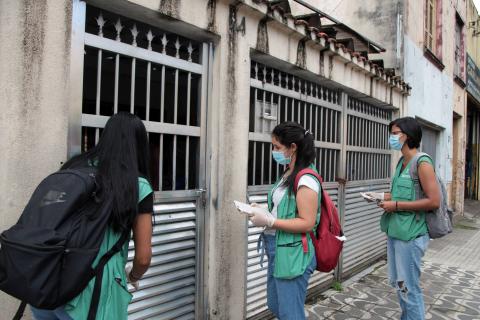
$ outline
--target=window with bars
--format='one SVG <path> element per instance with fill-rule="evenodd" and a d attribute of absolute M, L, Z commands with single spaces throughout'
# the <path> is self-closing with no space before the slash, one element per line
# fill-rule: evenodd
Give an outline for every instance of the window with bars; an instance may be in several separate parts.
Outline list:
<path fill-rule="evenodd" d="M 314 137 L 316 153 L 315 165 L 325 181 L 335 181 L 338 175 L 340 152 L 340 134 L 341 116 L 340 95 L 338 91 L 269 67 L 260 63 L 252 62 L 251 75 L 250 114 L 250 132 L 248 178 L 248 184 L 252 186 L 273 184 L 281 175 L 286 168 L 277 164 L 272 160 L 271 132 L 277 124 L 287 121 L 295 121 L 311 132 Z"/>
<path fill-rule="evenodd" d="M 388 140 L 389 133 L 388 129 L 388 125 L 392 118 L 392 111 L 381 109 L 354 98 L 349 97 L 347 105 L 347 147 L 346 170 L 346 177 L 348 181 L 363 180 L 367 180 L 386 179 L 390 177 L 390 165 L 391 157 Z"/>
<path fill-rule="evenodd" d="M 429 49 L 434 54 L 436 50 L 436 37 L 435 39 L 436 33 L 437 22 L 436 11 L 436 0 L 426 0 L 425 23 L 425 47 Z"/>
<path fill-rule="evenodd" d="M 315 166 L 326 182 L 336 182 L 341 166 L 346 170 L 346 177 L 348 181 L 386 179 L 390 177 L 391 152 L 388 143 L 388 125 L 392 118 L 392 111 L 377 107 L 358 99 L 345 95 L 347 102 L 345 107 L 341 101 L 341 95 L 339 91 L 295 76 L 253 61 L 251 72 L 249 153 L 248 176 L 248 186 L 272 185 L 282 174 L 286 168 L 275 163 L 272 157 L 271 132 L 275 125 L 287 121 L 297 122 L 314 135 L 316 153 Z M 340 163 L 341 152 L 346 151 L 344 163 Z M 346 137 L 342 137 L 342 126 L 346 126 Z M 346 139 L 346 146 L 342 145 L 341 140 Z M 346 112 L 346 117 L 341 116 Z"/>
<path fill-rule="evenodd" d="M 202 44 L 137 21 L 92 7 L 87 5 L 85 32 L 82 120 L 82 151 L 86 151 L 95 145 L 109 116 L 121 111 L 132 112 L 143 120 L 149 133 L 151 161 L 151 176 L 154 189 L 159 191 L 197 189 L 200 147 L 201 84 L 203 68 L 200 64 Z"/>

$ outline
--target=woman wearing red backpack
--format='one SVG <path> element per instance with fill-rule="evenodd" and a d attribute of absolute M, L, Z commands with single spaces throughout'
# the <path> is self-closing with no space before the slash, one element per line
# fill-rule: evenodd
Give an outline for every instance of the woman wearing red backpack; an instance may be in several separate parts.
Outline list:
<path fill-rule="evenodd" d="M 286 170 L 278 181 L 274 185 L 268 196 L 268 210 L 253 204 L 254 210 L 249 219 L 256 227 L 267 227 L 261 236 L 266 248 L 268 260 L 267 297 L 268 308 L 281 320 L 298 320 L 305 319 L 304 303 L 309 279 L 316 267 L 316 262 L 312 240 L 307 235 L 308 251 L 304 250 L 302 242 L 302 233 L 308 233 L 315 229 L 319 222 L 321 197 L 320 182 L 314 177 L 310 175 L 304 175 L 299 179 L 297 192 L 292 191 L 296 176 L 302 169 L 309 168 L 315 170 L 313 165 L 315 158 L 314 140 L 312 134 L 297 123 L 285 122 L 275 127 L 272 134 L 273 157 L 278 164 L 286 166 Z"/>

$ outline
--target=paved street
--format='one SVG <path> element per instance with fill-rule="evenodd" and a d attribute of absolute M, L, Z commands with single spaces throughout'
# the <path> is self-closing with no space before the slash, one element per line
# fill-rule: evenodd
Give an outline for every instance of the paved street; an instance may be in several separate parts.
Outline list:
<path fill-rule="evenodd" d="M 426 319 L 442 319 L 480 320 L 480 202 L 466 201 L 465 212 L 465 217 L 456 222 L 454 232 L 446 237 L 431 242 L 423 263 L 422 286 L 424 290 L 426 307 Z M 395 291 L 388 285 L 386 262 L 381 262 L 371 268 L 369 273 L 351 281 L 345 282 L 342 293 L 331 290 L 325 293 L 326 298 L 320 299 L 314 304 L 305 306 L 309 314 L 308 320 L 327 319 L 337 320 L 344 319 L 400 319 L 400 310 Z"/>

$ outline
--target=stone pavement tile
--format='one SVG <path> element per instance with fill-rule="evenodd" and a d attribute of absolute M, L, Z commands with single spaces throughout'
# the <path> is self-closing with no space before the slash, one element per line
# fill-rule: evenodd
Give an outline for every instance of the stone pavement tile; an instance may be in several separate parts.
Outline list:
<path fill-rule="evenodd" d="M 480 290 L 474 289 L 468 288 L 470 287 L 458 286 L 447 286 L 446 291 L 445 289 L 444 294 L 469 300 L 479 300 L 480 298 Z"/>
<path fill-rule="evenodd" d="M 370 319 L 370 315 L 372 315 L 367 311 L 357 307 L 356 306 L 346 305 L 340 311 L 354 318 L 359 319 Z"/>
<path fill-rule="evenodd" d="M 344 313 L 340 311 L 336 311 L 335 313 L 331 315 L 328 319 L 335 320 L 358 320 L 359 318 L 354 317 L 348 314 Z"/>
<path fill-rule="evenodd" d="M 385 319 L 391 319 L 397 317 L 396 319 L 399 319 L 400 312 L 400 308 L 398 306 L 395 308 L 390 308 L 382 306 L 374 306 L 373 308 L 369 310 L 369 313 L 378 317 Z"/>
<path fill-rule="evenodd" d="M 371 301 L 359 299 L 352 299 L 346 302 L 354 308 L 367 311 L 375 306 L 377 304 L 372 303 Z"/>
<path fill-rule="evenodd" d="M 456 320 L 454 319 L 463 320 L 480 320 L 480 314 L 473 315 L 467 314 L 461 314 L 457 312 L 452 310 L 438 309 L 432 308 L 427 312 L 425 316 L 426 320 Z"/>
<path fill-rule="evenodd" d="M 309 316 L 309 320 L 312 319 L 326 319 L 330 317 L 333 314 L 339 310 L 337 309 L 331 308 L 327 306 L 320 305 L 316 305 L 309 308 L 308 307 Z"/>
<path fill-rule="evenodd" d="M 446 314 L 464 315 L 479 316 L 479 307 L 480 303 L 477 301 L 470 301 L 466 302 L 466 301 L 460 298 L 447 295 L 443 295 L 430 307 L 430 312 L 440 312 Z"/>
<path fill-rule="evenodd" d="M 321 306 L 330 308 L 331 309 L 337 310 L 341 309 L 344 305 L 344 304 L 330 298 L 326 298 L 328 299 L 318 300 L 313 304 L 312 303 L 312 307 L 317 305 L 321 305 Z"/>
<path fill-rule="evenodd" d="M 425 319 L 428 320 L 450 320 L 455 319 L 454 316 L 455 316 L 455 312 L 434 309 L 432 308 L 426 312 Z"/>

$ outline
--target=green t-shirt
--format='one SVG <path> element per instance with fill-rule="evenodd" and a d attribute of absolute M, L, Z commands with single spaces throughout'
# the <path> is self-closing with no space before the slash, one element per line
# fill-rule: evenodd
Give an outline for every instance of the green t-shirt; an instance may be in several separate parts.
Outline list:
<path fill-rule="evenodd" d="M 104 268 L 101 290 L 101 294 L 96 319 L 99 320 L 120 320 L 127 319 L 127 309 L 132 297 L 127 288 L 127 283 L 125 271 L 125 267 L 128 257 L 128 248 L 129 244 L 127 240 L 122 250 L 113 256 L 107 263 Z M 80 294 L 65 305 L 65 311 L 75 320 L 82 320 L 87 319 L 95 280 L 95 278 L 90 281 L 85 289 Z M 109 227 L 106 232 L 105 236 L 96 259 L 93 264 L 93 267 L 97 265 L 101 257 L 117 242 L 121 235 L 115 232 Z M 140 202 L 153 192 L 152 187 L 146 179 L 139 177 L 139 197 L 138 202 Z"/>
<path fill-rule="evenodd" d="M 385 213 L 382 215 L 380 223 L 381 230 L 391 237 L 400 240 L 409 241 L 421 235 L 428 233 L 428 229 L 425 220 L 425 211 L 394 211 L 396 212 Z M 409 171 L 412 164 L 411 161 L 402 170 L 403 160 L 397 167 L 392 182 L 391 193 L 392 197 L 392 201 L 403 201 L 401 202 L 415 201 L 415 197 L 414 182 L 410 175 Z M 418 166 L 425 161 L 433 166 L 431 159 L 427 156 L 423 156 L 418 159 Z"/>

